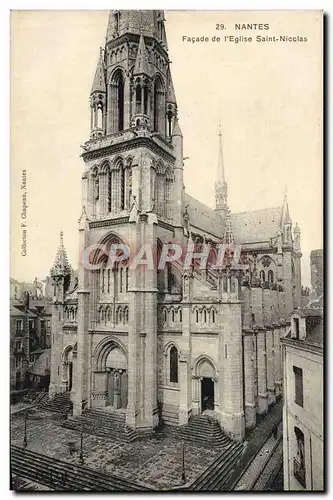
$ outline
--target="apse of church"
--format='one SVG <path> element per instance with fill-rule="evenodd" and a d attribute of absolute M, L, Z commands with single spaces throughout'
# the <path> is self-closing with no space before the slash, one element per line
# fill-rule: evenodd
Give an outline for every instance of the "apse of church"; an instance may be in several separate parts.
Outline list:
<path fill-rule="evenodd" d="M 246 429 L 254 426 L 281 394 L 281 370 L 280 341 L 290 323 L 290 316 L 300 297 L 300 235 L 298 227 L 293 230 L 286 196 L 280 207 L 241 213 L 231 213 L 223 157 L 221 130 L 218 139 L 216 194 L 215 211 L 186 194 L 183 185 L 183 139 L 178 119 L 178 108 L 171 73 L 163 11 L 110 11 L 105 44 L 100 50 L 90 96 L 91 135 L 83 145 L 82 205 L 79 223 L 79 282 L 72 287 L 69 282 L 70 270 L 62 236 L 51 275 L 55 287 L 52 320 L 52 365 L 50 395 L 70 390 L 74 416 L 88 409 L 101 407 L 126 413 L 126 425 L 139 432 L 152 431 L 161 421 L 170 425 L 183 425 L 194 415 L 205 412 L 217 419 L 225 433 L 238 440 L 243 439 Z M 210 263 L 202 270 L 197 265 L 183 266 L 182 261 L 168 262 L 161 269 L 157 264 L 163 254 L 163 245 L 171 242 L 201 248 L 208 243 L 215 251 L 221 242 L 230 245 L 240 245 L 248 269 L 241 271 L 230 266 L 218 271 Z M 114 245 L 126 245 L 141 259 L 148 258 L 142 248 L 152 248 L 156 264 L 131 269 L 129 257 L 110 259 Z"/>

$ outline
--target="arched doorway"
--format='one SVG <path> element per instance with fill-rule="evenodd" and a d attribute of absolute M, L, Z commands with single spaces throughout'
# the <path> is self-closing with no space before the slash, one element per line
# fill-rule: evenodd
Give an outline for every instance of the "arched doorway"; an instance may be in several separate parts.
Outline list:
<path fill-rule="evenodd" d="M 197 382 L 197 392 L 199 407 L 199 414 L 207 410 L 215 410 L 215 398 L 216 370 L 213 363 L 209 358 L 205 356 L 200 356 L 195 365 L 195 379 Z"/>
<path fill-rule="evenodd" d="M 125 348 L 118 339 L 105 339 L 98 344 L 95 350 L 94 357 L 94 365 L 93 384 L 92 399 L 94 407 L 103 406 L 107 406 L 114 409 L 127 408 L 128 392 L 127 354 Z"/>

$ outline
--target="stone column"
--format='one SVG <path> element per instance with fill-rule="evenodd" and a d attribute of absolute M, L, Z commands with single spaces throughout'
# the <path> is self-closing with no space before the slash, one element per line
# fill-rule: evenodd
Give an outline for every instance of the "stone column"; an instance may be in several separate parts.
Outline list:
<path fill-rule="evenodd" d="M 255 392 L 254 367 L 253 344 L 252 334 L 246 334 L 243 336 L 244 342 L 244 371 L 245 405 L 245 422 L 246 428 L 253 428 L 256 424 L 256 413 Z"/>
<path fill-rule="evenodd" d="M 89 275 L 82 259 L 85 249 L 89 242 L 88 238 L 89 228 L 88 220 L 81 220 L 79 227 L 79 274 L 77 295 L 78 299 L 77 326 L 77 352 L 76 375 L 74 378 L 76 384 L 75 391 L 75 397 L 73 403 L 73 416 L 81 415 L 83 405 L 87 404 L 88 396 L 88 343 L 89 313 Z"/>
<path fill-rule="evenodd" d="M 267 380 L 267 370 L 266 347 L 266 333 L 263 329 L 262 331 L 258 332 L 257 339 L 257 359 L 258 381 L 258 411 L 259 415 L 264 415 L 267 413 L 268 405 Z"/>
<path fill-rule="evenodd" d="M 191 286 L 189 282 L 192 278 L 187 273 L 183 279 L 183 289 L 182 322 L 182 335 L 179 340 L 180 348 L 179 357 L 180 379 L 180 391 L 179 414 L 179 424 L 182 425 L 187 423 L 191 415 L 192 409 L 192 390 L 191 367 L 191 331 L 190 333 L 191 317 L 190 302 Z"/>
<path fill-rule="evenodd" d="M 219 343 L 219 376 L 220 398 L 220 423 L 225 432 L 237 440 L 243 440 L 245 433 L 245 425 L 243 399 L 243 355 L 242 336 L 241 313 L 241 303 L 236 301 L 222 304 L 221 318 L 223 325 L 223 336 L 224 346 L 221 354 L 221 339 Z M 221 367 L 221 356 L 224 353 L 223 365 Z M 224 374 L 221 381 L 221 372 Z"/>
<path fill-rule="evenodd" d="M 158 424 L 157 387 L 157 324 L 156 320 L 157 312 L 156 268 L 151 269 L 147 266 L 131 269 L 130 277 L 129 296 L 130 321 L 129 326 L 128 391 L 128 400 L 126 420 L 127 425 L 138 430 L 153 430 Z M 132 221 L 130 243 L 135 248 L 140 248 L 143 241 L 147 246 L 156 244 L 155 224 L 147 224 L 148 218 L 146 214 L 141 214 L 138 223 Z"/>

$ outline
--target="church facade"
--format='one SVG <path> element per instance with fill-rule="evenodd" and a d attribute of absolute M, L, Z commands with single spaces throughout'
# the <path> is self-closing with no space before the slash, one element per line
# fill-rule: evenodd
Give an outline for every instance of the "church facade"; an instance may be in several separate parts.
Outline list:
<path fill-rule="evenodd" d="M 216 206 L 215 211 L 186 194 L 183 181 L 183 139 L 178 120 L 177 102 L 171 75 L 163 11 L 110 11 L 105 46 L 101 49 L 90 96 L 91 136 L 83 146 L 82 211 L 79 223 L 79 269 L 77 283 L 70 279 L 71 270 L 62 240 L 51 273 L 54 290 L 52 321 L 52 363 L 50 397 L 60 392 L 70 391 L 74 415 L 80 415 L 86 408 L 104 407 L 126 412 L 126 424 L 137 431 L 150 431 L 158 426 L 161 420 L 170 425 L 183 425 L 193 416 L 206 411 L 213 412 L 225 433 L 236 439 L 243 439 L 246 429 L 254 426 L 281 394 L 281 365 L 280 338 L 285 335 L 294 309 L 299 306 L 301 287 L 301 266 L 300 231 L 297 225 L 293 230 L 286 195 L 280 207 L 241 213 L 230 213 L 223 161 L 221 133 L 219 137 L 218 176 L 215 186 Z M 164 267 L 143 265 L 134 269 L 125 258 L 110 262 L 108 254 L 115 245 L 123 245 L 138 253 L 143 246 L 150 249 L 159 262 L 165 243 L 184 247 L 191 245 L 199 249 L 208 244 L 214 253 L 220 243 L 241 247 L 246 271 L 235 269 L 229 264 L 217 269 L 209 263 L 203 269 L 194 262 L 186 268 L 180 261 L 168 262 Z"/>

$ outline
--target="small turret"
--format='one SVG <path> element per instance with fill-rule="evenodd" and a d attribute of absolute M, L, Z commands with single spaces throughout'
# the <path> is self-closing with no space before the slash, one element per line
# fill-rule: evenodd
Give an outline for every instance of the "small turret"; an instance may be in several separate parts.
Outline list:
<path fill-rule="evenodd" d="M 103 54 L 103 50 L 104 49 L 100 48 L 100 54 L 90 95 L 91 115 L 91 138 L 93 139 L 105 135 L 106 129 L 106 91 L 107 93 L 105 78 L 105 71 Z"/>
<path fill-rule="evenodd" d="M 150 126 L 150 115 L 151 111 L 150 106 L 151 99 L 150 99 L 152 88 L 148 59 L 148 55 L 143 36 L 141 32 L 140 38 L 133 74 L 134 82 L 133 105 L 134 113 L 132 117 L 132 126 Z"/>
<path fill-rule="evenodd" d="M 61 230 L 60 235 L 60 244 L 58 248 L 53 267 L 52 267 L 50 272 L 53 283 L 55 287 L 55 293 L 54 295 L 56 299 L 62 301 L 70 283 L 71 267 L 69 263 L 66 250 L 64 246 L 63 239 L 63 233 Z"/>

